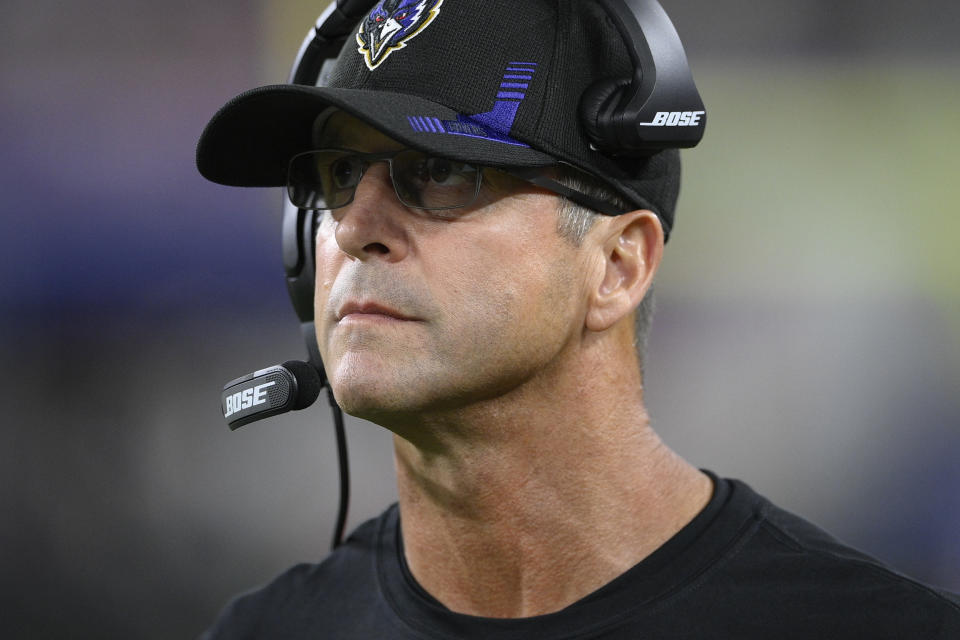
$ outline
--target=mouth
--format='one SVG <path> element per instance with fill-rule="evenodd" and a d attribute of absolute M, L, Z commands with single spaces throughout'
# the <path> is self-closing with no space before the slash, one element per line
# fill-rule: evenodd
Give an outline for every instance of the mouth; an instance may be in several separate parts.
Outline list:
<path fill-rule="evenodd" d="M 350 322 L 389 322 L 416 321 L 420 319 L 405 314 L 399 311 L 376 302 L 366 302 L 348 301 L 340 307 L 336 314 L 337 323 Z"/>

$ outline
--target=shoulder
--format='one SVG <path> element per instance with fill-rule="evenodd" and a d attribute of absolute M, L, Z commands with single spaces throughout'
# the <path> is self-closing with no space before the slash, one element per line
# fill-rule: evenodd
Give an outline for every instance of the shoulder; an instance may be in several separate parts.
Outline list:
<path fill-rule="evenodd" d="M 729 556 L 722 573 L 735 585 L 731 592 L 734 598 L 753 598 L 755 615 L 768 616 L 796 615 L 798 624 L 829 637 L 845 637 L 868 630 L 876 631 L 875 637 L 960 638 L 960 600 L 954 595 L 931 587 L 900 573 L 869 555 L 844 544 L 812 523 L 773 504 L 742 483 L 733 480 L 734 491 L 752 500 L 755 526 L 740 548 Z"/>
<path fill-rule="evenodd" d="M 290 568 L 265 585 L 237 596 L 225 607 L 214 624 L 201 638 L 207 640 L 223 638 L 298 637 L 309 629 L 323 629 L 330 617 L 351 607 L 364 606 L 377 597 L 375 570 L 376 545 L 379 533 L 394 506 L 378 517 L 367 521 L 355 529 L 344 543 L 319 563 L 301 563 Z"/>

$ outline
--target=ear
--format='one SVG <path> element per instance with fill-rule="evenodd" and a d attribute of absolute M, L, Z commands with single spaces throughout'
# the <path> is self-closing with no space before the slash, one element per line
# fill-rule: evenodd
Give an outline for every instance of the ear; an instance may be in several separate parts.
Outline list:
<path fill-rule="evenodd" d="M 648 210 L 638 210 L 607 219 L 608 224 L 600 240 L 603 253 L 604 265 L 603 279 L 591 290 L 590 306 L 586 318 L 586 327 L 593 331 L 603 331 L 613 326 L 634 311 L 651 285 L 662 258 L 664 239 L 663 229 L 657 216 Z"/>

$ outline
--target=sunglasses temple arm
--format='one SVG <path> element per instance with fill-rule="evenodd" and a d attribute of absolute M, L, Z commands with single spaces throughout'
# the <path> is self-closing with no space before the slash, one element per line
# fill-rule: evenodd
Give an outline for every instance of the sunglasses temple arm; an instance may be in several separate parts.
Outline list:
<path fill-rule="evenodd" d="M 610 203 L 572 189 L 561 183 L 534 171 L 512 169 L 507 172 L 525 181 L 563 196 L 572 201 L 603 214 L 614 216 L 620 215 L 626 212 Z"/>

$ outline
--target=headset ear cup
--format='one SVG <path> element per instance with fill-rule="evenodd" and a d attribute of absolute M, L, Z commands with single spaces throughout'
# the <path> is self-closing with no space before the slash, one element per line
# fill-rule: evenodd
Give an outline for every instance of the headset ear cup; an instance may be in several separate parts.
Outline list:
<path fill-rule="evenodd" d="M 596 149 L 609 152 L 618 150 L 620 146 L 615 128 L 616 124 L 613 120 L 613 116 L 626 88 L 631 85 L 631 78 L 603 78 L 587 88 L 582 95 L 579 108 L 581 121 L 587 135 Z"/>

